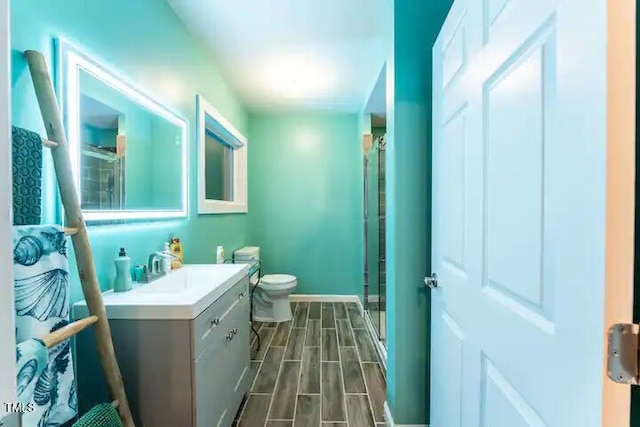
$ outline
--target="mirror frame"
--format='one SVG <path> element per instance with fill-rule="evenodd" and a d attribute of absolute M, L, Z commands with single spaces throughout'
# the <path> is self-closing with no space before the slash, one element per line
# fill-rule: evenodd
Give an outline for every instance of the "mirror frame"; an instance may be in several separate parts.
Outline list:
<path fill-rule="evenodd" d="M 79 139 L 81 123 L 79 115 L 80 94 L 79 81 L 79 73 L 80 69 L 114 89 L 145 108 L 179 127 L 182 133 L 182 176 L 181 181 L 182 193 L 181 208 L 169 210 L 82 210 L 83 216 L 87 222 L 130 220 L 145 220 L 179 218 L 188 218 L 188 122 L 138 90 L 118 74 L 89 56 L 66 40 L 57 38 L 57 59 L 58 97 L 67 133 L 72 171 L 78 194 L 81 203 L 80 161 L 81 157 L 80 143 Z"/>
<path fill-rule="evenodd" d="M 197 95 L 196 102 L 198 125 L 198 214 L 207 214 L 248 213 L 247 171 L 247 157 L 248 143 L 247 139 L 209 103 L 201 95 Z M 206 145 L 206 130 L 207 116 L 211 117 L 215 122 L 220 137 L 234 149 L 233 164 L 233 201 L 206 199 L 205 149 Z"/>

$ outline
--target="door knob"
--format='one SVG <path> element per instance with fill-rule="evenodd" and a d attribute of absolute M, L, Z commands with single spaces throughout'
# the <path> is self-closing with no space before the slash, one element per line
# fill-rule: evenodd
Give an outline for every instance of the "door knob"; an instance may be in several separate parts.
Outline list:
<path fill-rule="evenodd" d="M 438 277 L 436 273 L 435 272 L 430 276 L 428 276 L 424 278 L 424 285 L 430 289 L 433 289 L 438 288 Z"/>

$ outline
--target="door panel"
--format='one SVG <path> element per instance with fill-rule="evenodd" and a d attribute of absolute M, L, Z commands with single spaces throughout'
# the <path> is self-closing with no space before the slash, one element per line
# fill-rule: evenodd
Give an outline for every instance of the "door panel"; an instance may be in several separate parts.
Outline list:
<path fill-rule="evenodd" d="M 612 290 L 631 287 L 631 281 L 606 281 L 608 265 L 604 242 L 610 245 L 607 216 L 621 207 L 611 205 L 610 189 L 634 178 L 622 173 L 613 180 L 608 177 L 607 160 L 614 142 L 606 133 L 610 123 L 608 91 L 613 68 L 608 59 L 613 40 L 608 32 L 609 3 L 605 0 L 536 0 L 456 0 L 433 49 L 433 216 L 432 267 L 439 277 L 439 287 L 432 292 L 431 423 L 432 427 L 465 426 L 614 426 L 603 409 L 611 392 L 618 396 L 605 407 L 619 413 L 625 413 L 624 389 L 609 390 L 605 397 L 604 360 L 608 309 L 616 313 L 618 319 L 630 319 L 630 306 L 608 298 Z M 633 215 L 621 222 L 616 225 L 633 236 Z M 634 140 L 620 139 L 627 147 Z"/>
<path fill-rule="evenodd" d="M 0 342 L 0 403 L 16 401 L 16 360 L 14 316 L 13 273 L 13 256 L 11 250 L 12 203 L 11 144 L 4 142 L 11 139 L 10 123 L 10 103 L 9 62 L 10 55 L 9 0 L 0 0 L 0 63 L 4 64 L 0 69 L 0 141 L 4 141 L 0 146 L 0 209 L 0 235 L 3 236 L 0 245 L 0 269 L 3 273 L 0 282 L 0 333 L 3 338 Z M 2 420 L 7 412 L 5 405 L 0 405 L 0 420 Z M 12 425 L 16 418 L 12 416 L 6 419 L 7 424 Z"/>

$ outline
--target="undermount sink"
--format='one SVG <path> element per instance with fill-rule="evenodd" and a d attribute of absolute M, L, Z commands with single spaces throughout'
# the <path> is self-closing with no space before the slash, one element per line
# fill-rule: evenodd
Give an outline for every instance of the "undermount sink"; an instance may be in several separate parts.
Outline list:
<path fill-rule="evenodd" d="M 170 294 L 194 291 L 199 291 L 204 287 L 210 287 L 215 283 L 226 280 L 230 272 L 235 272 L 238 267 L 231 264 L 213 265 L 187 265 L 180 269 L 172 272 L 167 275 L 148 284 L 140 284 L 137 288 L 140 293 L 164 294 Z"/>
<path fill-rule="evenodd" d="M 127 292 L 118 292 L 108 291 L 102 294 L 108 318 L 113 319 L 194 319 L 212 303 L 248 273 L 250 265 L 246 264 L 213 264 L 211 265 L 185 265 L 180 269 L 173 271 L 166 276 L 147 284 L 135 284 L 132 290 Z M 74 318 L 87 317 L 88 311 L 85 300 L 74 304 Z"/>

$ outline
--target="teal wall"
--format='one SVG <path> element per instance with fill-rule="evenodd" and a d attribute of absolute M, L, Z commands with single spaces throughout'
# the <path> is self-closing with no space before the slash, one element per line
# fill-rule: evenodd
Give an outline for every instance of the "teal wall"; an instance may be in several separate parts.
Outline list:
<path fill-rule="evenodd" d="M 387 269 L 388 344 L 388 386 L 387 397 L 395 424 L 427 424 L 429 416 L 429 336 L 430 298 L 421 288 L 423 277 L 430 272 L 431 126 L 431 84 L 432 64 L 431 49 L 451 4 L 451 0 L 388 0 L 388 27 L 392 41 L 388 47 L 387 76 L 387 173 L 386 180 L 387 202 Z"/>
<path fill-rule="evenodd" d="M 176 209 L 182 206 L 182 193 L 180 189 L 183 169 L 178 160 L 182 155 L 182 129 L 174 124 L 156 115 L 151 115 L 151 142 L 150 153 L 146 153 L 147 168 L 151 169 L 151 178 L 150 182 L 152 206 L 156 209 Z M 127 168 L 127 174 L 136 172 Z"/>
<path fill-rule="evenodd" d="M 198 44 L 164 1 L 152 0 L 114 0 L 103 2 L 80 0 L 13 0 L 11 4 L 12 82 L 12 121 L 14 125 L 34 130 L 45 135 L 30 76 L 21 52 L 29 48 L 43 51 L 51 66 L 53 62 L 53 37 L 62 36 L 129 79 L 139 89 L 189 122 L 189 218 L 181 220 L 111 226 L 91 226 L 89 233 L 101 285 L 103 289 L 109 288 L 115 273 L 113 262 L 120 246 L 125 246 L 134 263 L 145 262 L 149 253 L 159 248 L 172 234 L 181 237 L 185 248 L 185 261 L 191 263 L 215 262 L 215 246 L 222 244 L 228 251 L 246 244 L 248 228 L 247 215 L 197 216 L 196 172 L 195 95 L 199 92 L 211 103 L 238 129 L 245 134 L 248 129 L 248 116 L 226 83 L 204 47 Z M 45 167 L 46 178 L 44 222 L 57 222 L 60 216 L 50 158 L 47 157 Z M 72 301 L 82 297 L 77 276 L 72 274 Z M 75 270 L 74 261 L 70 267 Z"/>
<path fill-rule="evenodd" d="M 105 128 L 97 127 L 85 124 L 81 124 L 81 141 L 102 147 L 116 147 L 116 138 L 118 134 L 118 128 Z"/>
<path fill-rule="evenodd" d="M 251 244 L 260 245 L 265 273 L 290 273 L 298 277 L 297 294 L 363 294 L 362 169 L 361 138 L 358 115 L 321 113 L 295 114 L 251 114 L 249 129 L 249 215 Z"/>

